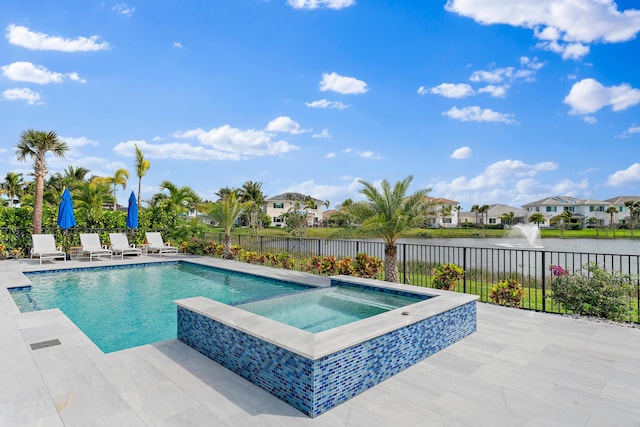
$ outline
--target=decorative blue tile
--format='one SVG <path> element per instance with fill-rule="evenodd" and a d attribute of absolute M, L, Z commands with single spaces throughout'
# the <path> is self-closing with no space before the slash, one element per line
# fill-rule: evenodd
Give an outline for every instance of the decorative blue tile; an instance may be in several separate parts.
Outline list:
<path fill-rule="evenodd" d="M 178 339 L 220 364 L 257 385 L 311 417 L 317 416 L 476 331 L 476 303 L 473 301 L 432 317 L 315 360 L 311 360 L 286 349 L 256 338 L 246 333 L 179 306 L 178 311 Z"/>

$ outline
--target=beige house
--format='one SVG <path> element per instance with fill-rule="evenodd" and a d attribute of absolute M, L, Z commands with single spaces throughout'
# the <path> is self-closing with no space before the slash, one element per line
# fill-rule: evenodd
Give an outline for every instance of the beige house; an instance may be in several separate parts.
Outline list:
<path fill-rule="evenodd" d="M 263 213 L 267 215 L 271 218 L 272 226 L 281 227 L 285 227 L 286 223 L 282 215 L 292 209 L 300 209 L 307 212 L 307 218 L 306 227 L 318 226 L 322 224 L 322 209 L 324 201 L 310 196 L 299 193 L 285 193 L 269 198 L 265 202 L 263 208 Z"/>
<path fill-rule="evenodd" d="M 460 219 L 461 223 L 471 223 L 477 226 L 485 224 L 485 222 L 489 225 L 503 224 L 509 226 L 528 222 L 528 213 L 526 210 L 502 204 L 492 204 L 486 213 L 479 213 L 468 211 L 460 213 Z M 512 213 L 513 212 L 513 221 L 506 221 L 503 219 L 503 215 Z"/>

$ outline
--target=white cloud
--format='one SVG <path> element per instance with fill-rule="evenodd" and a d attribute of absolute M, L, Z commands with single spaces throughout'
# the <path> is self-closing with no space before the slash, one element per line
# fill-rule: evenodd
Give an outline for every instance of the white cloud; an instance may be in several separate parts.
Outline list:
<path fill-rule="evenodd" d="M 636 134 L 640 133 L 640 126 L 634 126 L 636 127 L 631 127 L 624 132 L 623 133 L 621 136 L 623 138 L 627 138 L 634 134 Z"/>
<path fill-rule="evenodd" d="M 357 157 L 369 159 L 378 160 L 382 159 L 382 156 L 379 155 L 369 150 L 362 151 L 357 149 L 348 148 L 341 151 L 345 154 L 350 154 L 355 156 Z"/>
<path fill-rule="evenodd" d="M 130 7 L 125 3 L 118 3 L 112 7 L 112 10 L 120 14 L 127 16 L 131 16 L 135 11 L 135 7 Z"/>
<path fill-rule="evenodd" d="M 150 144 L 143 140 L 129 141 L 118 143 L 114 148 L 114 153 L 131 157 L 135 156 L 135 145 L 144 152 L 145 158 L 152 159 L 200 160 L 204 161 L 211 160 L 240 160 L 241 156 L 237 153 L 225 152 L 200 146 L 196 146 L 186 143 L 178 143 L 174 142 L 170 143 Z"/>
<path fill-rule="evenodd" d="M 267 131 L 272 132 L 281 132 L 293 134 L 298 134 L 308 132 L 310 131 L 308 130 L 301 129 L 299 124 L 287 116 L 280 116 L 275 119 L 269 122 L 266 128 Z"/>
<path fill-rule="evenodd" d="M 36 104 L 41 104 L 40 100 L 41 96 L 40 94 L 31 90 L 27 88 L 15 88 L 11 89 L 6 89 L 3 93 L 4 98 L 10 100 L 23 100 L 27 102 L 27 104 L 33 105 Z"/>
<path fill-rule="evenodd" d="M 470 157 L 472 153 L 472 152 L 471 148 L 467 146 L 464 146 L 457 149 L 451 154 L 450 158 L 455 159 L 466 159 Z"/>
<path fill-rule="evenodd" d="M 173 46 L 177 48 L 183 48 L 183 47 L 182 43 L 178 42 L 173 42 Z"/>
<path fill-rule="evenodd" d="M 326 99 L 322 99 L 311 102 L 307 102 L 305 103 L 308 107 L 313 108 L 338 109 L 341 110 L 348 108 L 350 106 L 338 101 L 329 101 Z"/>
<path fill-rule="evenodd" d="M 594 113 L 606 106 L 611 106 L 612 111 L 621 111 L 640 103 L 640 90 L 636 89 L 625 83 L 621 85 L 606 87 L 594 79 L 588 78 L 575 83 L 572 87 L 569 94 L 565 98 L 563 102 L 571 106 L 570 114 L 587 114 Z"/>
<path fill-rule="evenodd" d="M 626 169 L 618 171 L 608 177 L 607 181 L 607 185 L 615 187 L 633 183 L 640 182 L 640 163 L 635 163 Z"/>
<path fill-rule="evenodd" d="M 474 95 L 474 91 L 470 85 L 463 83 L 458 84 L 448 83 L 443 83 L 439 85 L 428 89 L 426 89 L 422 86 L 418 89 L 418 93 L 422 95 L 426 93 L 430 93 L 440 95 L 449 98 L 461 98 L 469 96 Z"/>
<path fill-rule="evenodd" d="M 335 158 L 336 156 L 337 155 L 333 152 L 329 152 L 331 153 L 326 154 L 324 157 L 328 159 Z"/>
<path fill-rule="evenodd" d="M 202 145 L 213 147 L 215 151 L 206 155 L 222 158 L 240 158 L 240 156 L 258 156 L 282 154 L 299 149 L 298 147 L 283 140 L 274 140 L 271 135 L 263 131 L 251 129 L 245 130 L 234 128 L 228 125 L 225 125 L 206 131 L 199 128 L 183 132 L 176 132 L 174 136 L 181 139 L 194 138 L 199 141 Z"/>
<path fill-rule="evenodd" d="M 320 83 L 320 91 L 334 91 L 343 94 L 362 94 L 368 92 L 367 83 L 354 77 L 342 76 L 334 72 L 330 73 L 323 73 L 322 80 Z"/>
<path fill-rule="evenodd" d="M 505 24 L 534 30 L 534 35 L 540 42 L 539 47 L 563 54 L 564 59 L 576 59 L 588 54 L 588 44 L 596 42 L 617 43 L 633 39 L 640 30 L 640 11 L 633 9 L 620 11 L 613 0 L 486 0 L 482 1 L 468 0 L 448 0 L 445 9 L 450 12 L 471 18 L 484 25 Z"/>
<path fill-rule="evenodd" d="M 540 183 L 534 178 L 539 174 L 557 169 L 558 165 L 552 162 L 543 162 L 535 164 L 528 164 L 521 161 L 508 159 L 491 164 L 479 175 L 472 177 L 460 176 L 448 181 L 441 181 L 429 184 L 432 189 L 432 194 L 456 200 L 474 200 L 489 204 L 494 203 L 506 203 L 515 206 L 548 196 L 548 194 L 559 194 L 553 192 L 551 188 Z M 467 210 L 471 207 L 467 206 Z"/>
<path fill-rule="evenodd" d="M 592 124 L 596 124 L 597 122 L 597 118 L 593 116 L 584 116 L 583 119 L 586 123 Z"/>
<path fill-rule="evenodd" d="M 500 98 L 504 98 L 509 87 L 509 85 L 502 85 L 498 86 L 494 85 L 488 85 L 478 90 L 479 93 L 486 93 L 490 94 L 492 97 Z"/>
<path fill-rule="evenodd" d="M 83 83 L 87 82 L 76 74 L 78 73 L 71 73 L 65 74 L 49 71 L 46 67 L 33 64 L 29 62 L 14 62 L 12 64 L 0 67 L 4 76 L 11 80 L 41 84 L 58 83 L 62 83 L 66 78 Z"/>
<path fill-rule="evenodd" d="M 355 5 L 355 0 L 287 0 L 289 5 L 296 9 L 314 9 L 324 7 L 337 10 Z"/>
<path fill-rule="evenodd" d="M 11 44 L 33 50 L 49 50 L 67 52 L 82 52 L 106 50 L 110 48 L 109 43 L 102 41 L 99 36 L 83 37 L 79 37 L 75 39 L 67 39 L 57 36 L 51 36 L 43 33 L 33 32 L 26 27 L 12 24 L 7 27 L 7 32 L 6 37 Z"/>
<path fill-rule="evenodd" d="M 499 83 L 508 78 L 511 78 L 514 74 L 514 67 L 507 67 L 505 68 L 499 68 L 492 70 L 482 70 L 474 71 L 470 77 L 470 81 L 474 82 L 478 82 Z"/>
<path fill-rule="evenodd" d="M 512 114 L 507 114 L 496 112 L 490 109 L 482 109 L 478 106 L 472 106 L 459 109 L 453 106 L 449 111 L 441 113 L 451 119 L 467 122 L 467 121 L 482 122 L 493 122 L 514 123 L 515 121 Z"/>
<path fill-rule="evenodd" d="M 331 137 L 331 136 L 328 130 L 327 129 L 323 129 L 319 134 L 315 134 L 311 136 L 314 138 L 323 139 L 327 139 Z"/>

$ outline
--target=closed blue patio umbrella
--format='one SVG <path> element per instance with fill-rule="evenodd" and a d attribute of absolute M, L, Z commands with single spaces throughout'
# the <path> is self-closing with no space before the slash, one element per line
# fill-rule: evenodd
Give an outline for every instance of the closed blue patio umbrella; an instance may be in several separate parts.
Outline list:
<path fill-rule="evenodd" d="M 71 195 L 68 188 L 65 188 L 59 205 L 57 221 L 58 226 L 64 230 L 65 240 L 65 253 L 67 250 L 67 243 L 68 229 L 74 227 L 76 223 L 73 210 L 73 203 Z"/>
<path fill-rule="evenodd" d="M 126 226 L 133 230 L 138 227 L 138 207 L 136 198 L 133 191 L 132 191 L 128 201 L 128 206 L 126 222 Z"/>

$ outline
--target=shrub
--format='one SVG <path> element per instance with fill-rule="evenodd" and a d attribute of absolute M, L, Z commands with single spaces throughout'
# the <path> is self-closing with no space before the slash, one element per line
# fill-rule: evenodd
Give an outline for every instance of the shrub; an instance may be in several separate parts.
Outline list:
<path fill-rule="evenodd" d="M 555 276 L 551 282 L 551 287 L 553 294 L 553 299 L 560 304 L 567 310 L 577 314 L 594 316 L 614 320 L 624 320 L 630 313 L 630 298 L 632 276 L 623 274 L 619 272 L 610 272 L 593 263 L 589 263 L 582 267 L 587 273 L 565 274 Z"/>
<path fill-rule="evenodd" d="M 454 290 L 458 283 L 464 276 L 464 269 L 453 263 L 446 263 L 448 264 L 443 264 L 437 267 L 432 270 L 432 282 L 434 287 L 438 289 L 450 290 Z"/>
<path fill-rule="evenodd" d="M 497 283 L 492 285 L 491 290 L 488 297 L 495 303 L 512 307 L 519 308 L 521 301 L 525 296 L 525 292 L 520 283 L 512 279 L 501 280 Z"/>
<path fill-rule="evenodd" d="M 352 260 L 352 258 L 348 256 L 338 261 L 337 266 L 337 274 L 344 275 L 352 275 L 353 271 Z"/>
<path fill-rule="evenodd" d="M 365 253 L 358 253 L 353 263 L 352 268 L 352 273 L 354 276 L 368 278 L 375 278 L 382 271 L 383 263 L 381 259 L 374 256 L 370 256 Z"/>

